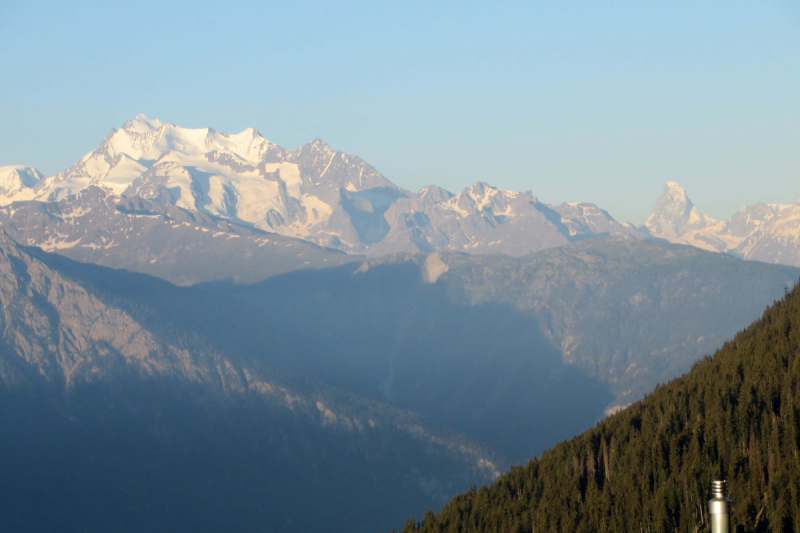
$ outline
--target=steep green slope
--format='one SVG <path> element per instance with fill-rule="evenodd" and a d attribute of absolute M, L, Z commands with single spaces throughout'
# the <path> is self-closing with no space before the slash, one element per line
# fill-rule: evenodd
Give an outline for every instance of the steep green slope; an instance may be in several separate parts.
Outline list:
<path fill-rule="evenodd" d="M 427 513 L 422 524 L 407 523 L 403 531 L 442 532 L 540 532 L 707 531 L 706 505 L 711 480 L 720 477 L 729 479 L 735 521 L 757 531 L 800 531 L 800 306 L 800 289 L 796 289 L 766 311 L 763 317 L 724 345 L 715 355 L 697 362 L 689 373 L 657 389 L 646 398 L 573 439 L 561 443 L 524 466 L 513 469 L 490 486 L 462 494 L 443 507 L 439 514 Z"/>

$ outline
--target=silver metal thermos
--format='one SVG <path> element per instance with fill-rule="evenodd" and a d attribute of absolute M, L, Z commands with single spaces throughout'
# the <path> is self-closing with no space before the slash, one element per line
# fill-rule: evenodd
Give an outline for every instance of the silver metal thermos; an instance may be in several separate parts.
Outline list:
<path fill-rule="evenodd" d="M 712 498 L 709 502 L 709 512 L 711 523 L 711 533 L 731 533 L 730 523 L 731 505 L 731 501 L 728 497 L 728 490 L 727 481 L 723 480 L 715 480 L 712 484 Z"/>

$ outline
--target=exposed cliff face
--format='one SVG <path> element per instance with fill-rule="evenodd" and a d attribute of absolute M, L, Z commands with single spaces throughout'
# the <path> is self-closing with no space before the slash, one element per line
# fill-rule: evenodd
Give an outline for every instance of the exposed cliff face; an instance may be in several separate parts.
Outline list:
<path fill-rule="evenodd" d="M 5 233 L 0 233 L 0 300 L 4 304 L 0 321 L 5 347 L 20 359 L 16 362 L 9 352 L 4 359 L 6 363 L 23 367 L 23 362 L 34 372 L 51 382 L 62 382 L 68 387 L 79 381 L 103 378 L 117 362 L 147 374 L 177 371 L 178 354 L 170 347 L 162 346 L 127 315 L 102 303 L 77 284 L 69 282 L 20 249 Z"/>
<path fill-rule="evenodd" d="M 167 377 L 210 386 L 223 391 L 244 391 L 249 388 L 264 389 L 265 383 L 251 370 L 237 368 L 222 356 L 210 350 L 189 350 L 161 340 L 152 332 L 144 328 L 127 313 L 116 307 L 104 303 L 77 282 L 66 279 L 20 248 L 4 233 L 0 233 L 0 301 L 4 305 L 0 321 L 3 341 L 6 349 L 4 360 L 7 366 L 17 368 L 22 374 L 35 375 L 53 384 L 62 385 L 68 389 L 80 383 L 89 383 L 131 374 L 143 377 Z"/>

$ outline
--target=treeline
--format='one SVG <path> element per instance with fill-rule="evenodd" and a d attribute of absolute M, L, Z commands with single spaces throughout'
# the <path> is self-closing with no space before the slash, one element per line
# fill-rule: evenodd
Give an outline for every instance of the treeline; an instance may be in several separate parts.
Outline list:
<path fill-rule="evenodd" d="M 729 479 L 734 521 L 753 531 L 800 532 L 800 297 L 799 287 L 766 311 L 763 317 L 723 346 L 715 355 L 697 362 L 689 373 L 659 388 L 642 400 L 572 440 L 562 442 L 525 466 L 515 468 L 488 487 L 472 489 L 447 503 L 438 514 L 427 512 L 421 522 L 409 519 L 402 532 L 516 532 L 700 532 L 709 530 L 707 507 L 712 479 Z"/>

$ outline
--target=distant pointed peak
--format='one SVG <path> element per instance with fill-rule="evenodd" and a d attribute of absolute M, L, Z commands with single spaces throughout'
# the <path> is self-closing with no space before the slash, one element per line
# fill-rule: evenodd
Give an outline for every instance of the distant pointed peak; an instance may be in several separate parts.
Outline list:
<path fill-rule="evenodd" d="M 294 154 L 297 157 L 326 158 L 330 158 L 339 152 L 335 150 L 322 139 L 317 138 L 312 141 L 307 143 L 299 148 Z"/>
<path fill-rule="evenodd" d="M 249 127 L 242 130 L 239 135 L 246 134 L 244 135 L 249 135 L 253 138 L 256 138 L 263 137 L 259 131 L 255 128 L 253 127 Z"/>
<path fill-rule="evenodd" d="M 441 187 L 433 185 L 423 187 L 416 196 L 424 201 L 436 203 L 446 201 L 454 197 L 454 194 Z"/>
<path fill-rule="evenodd" d="M 145 115 L 140 113 L 135 116 L 134 119 L 128 121 L 123 125 L 123 129 L 129 131 L 137 133 L 148 133 L 159 129 L 166 124 L 157 119 L 151 119 Z M 165 123 L 169 125 L 169 122 Z"/>
<path fill-rule="evenodd" d="M 512 190 L 502 189 L 485 182 L 479 181 L 463 190 L 463 194 L 465 194 L 476 201 L 480 201 L 485 198 L 499 196 L 507 198 L 516 198 L 520 196 L 520 192 Z M 530 190 L 526 193 L 522 195 L 530 195 Z"/>
<path fill-rule="evenodd" d="M 685 190 L 677 182 L 668 181 L 661 196 L 658 200 L 655 208 L 651 214 L 646 220 L 644 226 L 651 234 L 666 238 L 674 242 L 679 237 L 688 231 L 702 228 L 717 221 L 703 214 L 696 208 Z"/>
<path fill-rule="evenodd" d="M 309 142 L 310 146 L 313 150 L 320 151 L 333 151 L 332 147 L 327 143 L 323 140 L 319 138 L 315 138 L 310 144 Z"/>
<path fill-rule="evenodd" d="M 311 154 L 315 155 L 322 154 L 330 154 L 336 152 L 326 142 L 321 139 L 317 138 L 312 141 L 300 147 L 295 153 L 299 155 L 302 154 Z"/>
<path fill-rule="evenodd" d="M 665 186 L 663 191 L 663 195 L 675 201 L 679 201 L 688 202 L 688 192 L 675 181 L 668 181 Z"/>
<path fill-rule="evenodd" d="M 497 187 L 492 186 L 488 183 L 481 181 L 477 181 L 472 185 L 468 187 L 468 190 L 482 190 L 487 189 L 494 190 L 498 190 Z"/>
<path fill-rule="evenodd" d="M 0 189 L 5 189 L 6 192 L 10 192 L 11 189 L 32 188 L 43 179 L 43 175 L 36 169 L 30 166 L 18 165 L 0 166 Z"/>
<path fill-rule="evenodd" d="M 441 192 L 446 193 L 451 196 L 454 194 L 443 188 L 436 185 L 429 185 L 421 188 L 419 192 L 420 195 L 436 192 Z"/>

